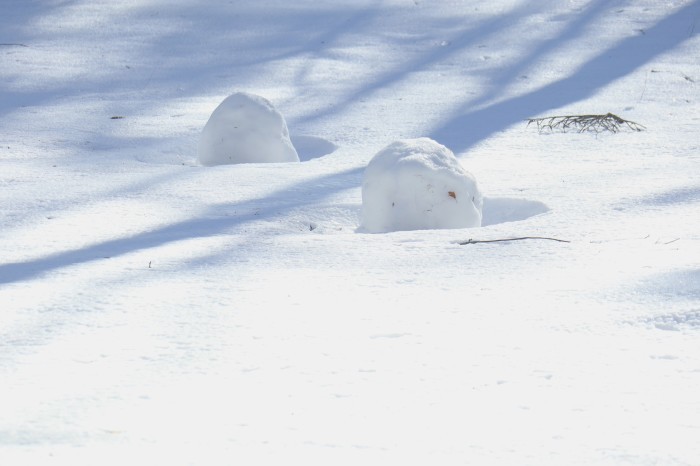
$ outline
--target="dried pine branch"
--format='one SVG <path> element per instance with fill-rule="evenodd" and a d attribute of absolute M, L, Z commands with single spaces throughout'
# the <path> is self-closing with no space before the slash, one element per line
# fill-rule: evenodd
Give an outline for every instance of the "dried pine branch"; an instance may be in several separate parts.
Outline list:
<path fill-rule="evenodd" d="M 635 122 L 623 119 L 620 117 L 611 113 L 603 115 L 576 115 L 552 116 L 528 119 L 528 126 L 534 122 L 537 126 L 538 132 L 542 132 L 546 130 L 553 131 L 560 131 L 565 132 L 569 130 L 574 130 L 580 133 L 587 132 L 593 132 L 597 133 L 605 131 L 616 133 L 622 129 L 627 128 L 637 132 L 645 130 L 644 126 Z"/>

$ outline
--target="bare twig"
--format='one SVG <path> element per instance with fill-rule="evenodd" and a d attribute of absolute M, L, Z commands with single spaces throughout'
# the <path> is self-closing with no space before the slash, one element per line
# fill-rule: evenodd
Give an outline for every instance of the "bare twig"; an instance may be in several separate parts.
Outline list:
<path fill-rule="evenodd" d="M 615 133 L 626 127 L 634 131 L 642 131 L 646 128 L 642 125 L 625 119 L 611 113 L 603 115 L 574 115 L 552 116 L 528 119 L 528 125 L 535 123 L 539 132 L 547 130 L 552 131 L 556 130 L 565 132 L 569 130 L 575 130 L 580 133 L 585 132 L 593 132 L 597 133 L 607 131 Z"/>
<path fill-rule="evenodd" d="M 25 47 L 29 47 L 28 45 L 21 43 L 0 43 L 0 46 L 12 46 Z"/>
<path fill-rule="evenodd" d="M 532 240 L 547 240 L 566 243 L 570 243 L 570 241 L 556 238 L 549 237 L 531 236 L 526 236 L 524 237 L 506 238 L 486 240 L 475 240 L 470 238 L 469 240 L 457 243 L 460 245 L 464 245 L 482 243 L 506 242 L 509 241 Z"/>

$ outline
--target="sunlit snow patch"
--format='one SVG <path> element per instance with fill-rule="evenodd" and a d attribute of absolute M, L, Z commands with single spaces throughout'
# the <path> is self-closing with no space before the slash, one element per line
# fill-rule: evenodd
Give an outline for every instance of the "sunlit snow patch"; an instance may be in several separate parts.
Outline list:
<path fill-rule="evenodd" d="M 481 225 L 483 200 L 474 177 L 464 169 L 451 151 L 444 146 L 428 138 L 419 138 L 394 142 L 376 154 L 365 169 L 362 190 L 361 229 L 371 233 L 423 229 L 442 229 L 476 227 Z"/>
<path fill-rule="evenodd" d="M 257 95 L 240 92 L 227 97 L 212 113 L 202 132 L 198 148 L 198 157 L 201 164 L 209 166 L 213 165 L 264 162 L 300 162 L 299 157 L 290 139 L 286 123 L 281 113 L 266 99 Z"/>

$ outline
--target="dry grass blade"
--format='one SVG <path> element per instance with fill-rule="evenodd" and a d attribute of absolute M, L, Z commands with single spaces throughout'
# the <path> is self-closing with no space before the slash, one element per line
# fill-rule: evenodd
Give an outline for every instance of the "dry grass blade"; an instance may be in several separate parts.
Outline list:
<path fill-rule="evenodd" d="M 528 125 L 535 123 L 539 132 L 548 131 L 560 131 L 565 132 L 572 130 L 580 133 L 587 132 L 593 132 L 597 133 L 607 131 L 614 133 L 626 128 L 637 132 L 645 130 L 644 126 L 635 122 L 624 119 L 612 113 L 608 113 L 603 115 L 575 115 L 553 116 L 538 118 L 528 119 Z"/>

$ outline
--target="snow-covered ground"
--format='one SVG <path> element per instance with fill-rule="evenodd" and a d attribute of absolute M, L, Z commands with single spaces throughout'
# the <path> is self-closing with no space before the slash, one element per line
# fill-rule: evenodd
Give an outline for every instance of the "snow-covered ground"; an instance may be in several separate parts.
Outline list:
<path fill-rule="evenodd" d="M 352 0 L 206 2 L 199 0 L 2 0 L 0 18 L 0 465 L 211 464 L 664 465 L 700 465 L 700 33 L 700 2 L 687 0 L 492 1 Z M 477 181 L 484 196 L 482 227 L 369 234 L 360 229 L 362 171 L 375 154 L 395 140 L 428 136 L 452 150 Z M 240 91 L 265 96 L 283 114 L 301 162 L 200 166 L 197 157 L 198 140 L 211 113 L 227 96 Z M 609 112 L 645 125 L 644 132 L 541 134 L 523 120 L 539 116 Z M 496 242 L 471 242 L 527 236 L 554 238 Z"/>

